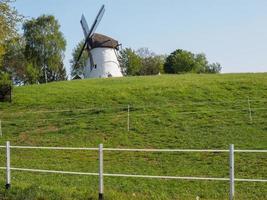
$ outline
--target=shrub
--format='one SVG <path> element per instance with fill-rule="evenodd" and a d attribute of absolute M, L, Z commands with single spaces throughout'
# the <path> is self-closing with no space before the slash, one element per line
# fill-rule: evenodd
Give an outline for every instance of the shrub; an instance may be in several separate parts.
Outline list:
<path fill-rule="evenodd" d="M 8 74 L 6 73 L 0 72 L 0 101 L 10 101 L 11 103 L 11 94 L 12 86 L 12 82 Z"/>

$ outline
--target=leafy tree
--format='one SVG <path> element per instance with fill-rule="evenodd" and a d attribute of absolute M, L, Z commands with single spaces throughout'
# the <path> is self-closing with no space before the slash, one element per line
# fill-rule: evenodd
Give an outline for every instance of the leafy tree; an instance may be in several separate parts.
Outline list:
<path fill-rule="evenodd" d="M 137 53 L 141 58 L 141 62 L 140 75 L 155 75 L 161 73 L 159 72 L 163 72 L 163 67 L 165 60 L 164 56 L 157 55 L 153 52 L 148 49 L 149 48 L 143 47 L 145 48 L 141 48 L 136 51 Z"/>
<path fill-rule="evenodd" d="M 126 75 L 132 75 L 132 76 L 136 75 L 140 75 L 141 67 L 142 63 L 142 59 L 141 58 L 135 51 L 130 48 L 126 48 L 120 51 L 120 53 L 119 60 L 122 71 L 123 74 Z"/>
<path fill-rule="evenodd" d="M 4 44 L 5 41 L 14 37 L 17 36 L 17 24 L 23 20 L 23 19 L 22 15 L 19 15 L 15 8 L 11 7 L 10 4 L 11 3 L 15 1 L 13 0 L 0 0 L 0 60 L 5 51 Z"/>
<path fill-rule="evenodd" d="M 190 52 L 179 49 L 171 53 L 166 59 L 166 61 L 164 65 L 164 71 L 167 73 L 180 73 L 192 71 L 192 68 L 193 70 L 195 64 L 194 55 Z"/>
<path fill-rule="evenodd" d="M 7 72 L 12 78 L 13 83 L 16 85 L 30 84 L 39 83 L 39 73 L 38 66 L 34 66 L 34 63 L 29 60 L 29 61 L 25 58 L 24 54 L 25 48 L 25 41 L 23 37 L 19 37 L 11 39 L 5 42 L 5 47 L 6 51 L 3 57 L 1 70 Z M 51 77 L 53 74 L 53 80 L 62 80 L 66 79 L 65 71 L 60 72 L 52 74 Z M 63 66 L 62 66 L 57 69 L 60 70 L 65 70 Z"/>
<path fill-rule="evenodd" d="M 165 58 L 163 56 L 159 56 L 154 53 L 147 48 L 141 48 L 136 51 L 135 51 L 130 48 L 126 48 L 126 49 L 121 50 L 119 59 L 122 70 L 124 75 L 130 75 L 134 76 L 139 75 L 153 75 L 158 74 L 163 71 L 163 67 Z"/>
<path fill-rule="evenodd" d="M 152 57 L 156 56 L 156 54 L 148 49 L 147 47 L 141 47 L 143 48 L 139 48 L 136 52 L 141 58 L 145 58 Z"/>
<path fill-rule="evenodd" d="M 1 67 L 2 70 L 10 74 L 15 85 L 20 85 L 25 83 L 25 79 L 26 61 L 23 53 L 24 51 L 25 43 L 22 37 L 17 37 L 6 41 L 4 45 L 5 51 L 5 53 L 2 60 Z"/>
<path fill-rule="evenodd" d="M 205 55 L 206 54 L 194 54 L 188 51 L 183 50 L 181 49 L 177 49 L 168 56 L 164 65 L 164 71 L 167 73 L 184 73 L 188 72 L 197 73 L 219 73 L 221 69 L 221 67 L 219 63 L 213 64 L 209 64 Z"/>
<path fill-rule="evenodd" d="M 208 62 L 205 54 L 203 53 L 199 54 L 197 54 L 193 57 L 195 57 L 195 63 L 194 67 L 192 71 L 196 73 L 205 73 L 206 71 L 206 69 L 209 63 Z"/>
<path fill-rule="evenodd" d="M 152 56 L 154 57 L 150 57 L 142 58 L 142 66 L 140 71 L 140 75 L 155 75 L 163 72 L 164 60 L 165 59 L 161 56 Z"/>
<path fill-rule="evenodd" d="M 34 64 L 32 63 L 27 63 L 25 71 L 25 84 L 37 84 L 39 80 L 39 72 L 38 67 L 34 66 Z"/>
<path fill-rule="evenodd" d="M 77 75 L 80 76 L 84 76 L 84 74 L 85 70 L 84 70 L 87 63 L 88 57 L 89 59 L 88 52 L 84 51 L 83 52 L 81 57 L 79 61 L 75 67 L 75 64 L 77 60 L 84 43 L 84 40 L 80 41 L 78 44 L 74 49 L 72 53 L 72 58 L 70 62 L 71 64 L 71 75 L 72 77 Z"/>
<path fill-rule="evenodd" d="M 62 32 L 60 32 L 60 26 L 58 22 L 54 16 L 48 15 L 42 15 L 36 19 L 32 19 L 24 23 L 23 26 L 25 42 L 25 49 L 24 54 L 27 61 L 29 65 L 28 67 L 30 72 L 34 72 L 34 76 L 29 76 L 28 79 L 35 77 L 38 73 L 38 82 L 41 83 L 49 82 L 61 80 L 66 80 L 66 71 L 63 64 L 64 53 L 66 45 L 66 42 L 63 36 Z M 35 80 L 28 80 L 29 84 L 35 82 Z"/>
<path fill-rule="evenodd" d="M 206 66 L 205 72 L 208 73 L 220 73 L 222 69 L 221 64 L 216 62 L 217 63 L 213 63 Z"/>

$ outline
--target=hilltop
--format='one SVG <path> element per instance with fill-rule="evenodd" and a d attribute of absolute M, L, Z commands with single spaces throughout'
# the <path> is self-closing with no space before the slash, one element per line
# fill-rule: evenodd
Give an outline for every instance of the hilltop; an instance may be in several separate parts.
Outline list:
<path fill-rule="evenodd" d="M 235 149 L 267 149 L 267 74 L 262 72 L 257 74 L 230 74 L 206 75 L 202 74 L 170 75 L 82 80 L 60 82 L 38 85 L 33 85 L 13 88 L 13 103 L 1 103 L 0 118 L 2 122 L 2 131 L 1 146 L 8 140 L 14 145 L 51 146 L 97 147 L 100 142 L 106 147 L 145 148 L 161 148 L 228 149 L 229 144 L 235 144 Z M 106 153 L 105 158 L 105 172 L 112 173 L 188 176 L 228 177 L 228 155 L 215 153 L 173 153 L 169 154 L 155 153 Z M 105 194 L 108 199 L 194 199 L 198 196 L 202 199 L 227 199 L 228 189 L 228 182 L 183 181 L 171 180 L 152 180 L 128 178 L 105 178 Z M 7 199 L 73 199 L 97 199 L 97 178 L 67 175 L 51 175 L 21 172 L 12 172 L 13 187 L 7 194 L 2 187 L 1 192 Z M 12 150 L 12 165 L 18 167 L 74 171 L 97 172 L 97 152 L 79 152 L 39 150 L 35 151 L 25 150 Z M 237 154 L 236 159 L 236 176 L 242 178 L 266 178 L 267 165 L 265 154 Z M 267 199 L 267 188 L 265 183 L 238 183 L 236 187 L 236 199 Z M 128 104 L 130 108 L 130 132 L 127 129 Z M 1 150 L 1 166 L 4 166 L 4 150 Z M 0 182 L 3 186 L 5 181 L 2 177 Z M 4 170 L 0 175 L 4 178 Z"/>

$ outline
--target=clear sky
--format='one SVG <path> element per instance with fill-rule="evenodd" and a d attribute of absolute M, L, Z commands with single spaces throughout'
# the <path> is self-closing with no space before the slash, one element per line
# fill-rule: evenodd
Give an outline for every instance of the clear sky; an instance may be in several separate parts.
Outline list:
<path fill-rule="evenodd" d="M 218 62 L 222 64 L 224 73 L 235 72 L 267 72 L 267 0 L 18 0 L 14 5 L 20 13 L 30 18 L 37 17 L 42 14 L 50 14 L 55 15 L 61 25 L 61 29 L 67 41 L 67 49 L 65 55 L 65 64 L 69 71 L 71 52 L 76 45 L 83 37 L 83 33 L 79 22 L 82 12 L 85 16 L 90 27 L 102 3 L 106 5 L 106 12 L 96 32 L 108 35 L 116 39 L 126 47 L 137 49 L 141 47 L 146 47 L 158 54 L 168 54 L 178 48 L 180 48 L 191 51 L 195 53 L 205 53 L 210 62 Z"/>

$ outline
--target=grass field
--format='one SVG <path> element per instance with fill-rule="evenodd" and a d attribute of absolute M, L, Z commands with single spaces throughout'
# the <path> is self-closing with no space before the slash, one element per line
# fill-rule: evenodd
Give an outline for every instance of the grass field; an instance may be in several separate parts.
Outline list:
<path fill-rule="evenodd" d="M 13 103 L 0 103 L 0 118 L 2 122 L 3 136 L 0 140 L 0 145 L 4 145 L 8 139 L 12 145 L 52 146 L 89 147 L 97 147 L 99 143 L 103 143 L 104 147 L 147 148 L 157 148 L 228 149 L 230 144 L 235 144 L 235 149 L 267 149 L 267 73 L 257 74 L 185 75 L 168 75 L 145 77 L 136 77 L 71 81 L 20 87 L 14 87 Z M 221 177 L 228 177 L 228 153 L 161 153 L 105 152 L 104 159 L 104 172 L 112 173 L 182 176 Z M 180 199 L 184 200 L 195 199 L 197 195 L 201 199 L 228 199 L 229 182 L 202 181 L 161 180 L 105 177 L 105 196 L 107 200 L 145 199 L 154 200 Z M 98 193 L 98 177 L 87 176 L 46 174 L 23 172 L 12 172 L 12 188 L 8 191 L 4 190 L 5 178 L 5 170 L 0 170 L 0 199 L 25 199 L 29 200 L 38 199 L 42 200 L 51 199 L 97 199 Z M 98 172 L 97 152 L 78 151 L 42 150 L 12 150 L 11 166 L 17 167 L 88 172 Z M 236 178 L 267 178 L 267 155 L 258 153 L 252 154 L 236 153 Z M 267 183 L 236 183 L 236 200 L 262 200 L 267 199 Z M 0 152 L 0 166 L 5 166 L 5 152 L 3 148 Z M 127 108 L 130 104 L 130 132 L 127 131 Z M 249 103 L 251 107 L 252 121 L 249 114 Z"/>

